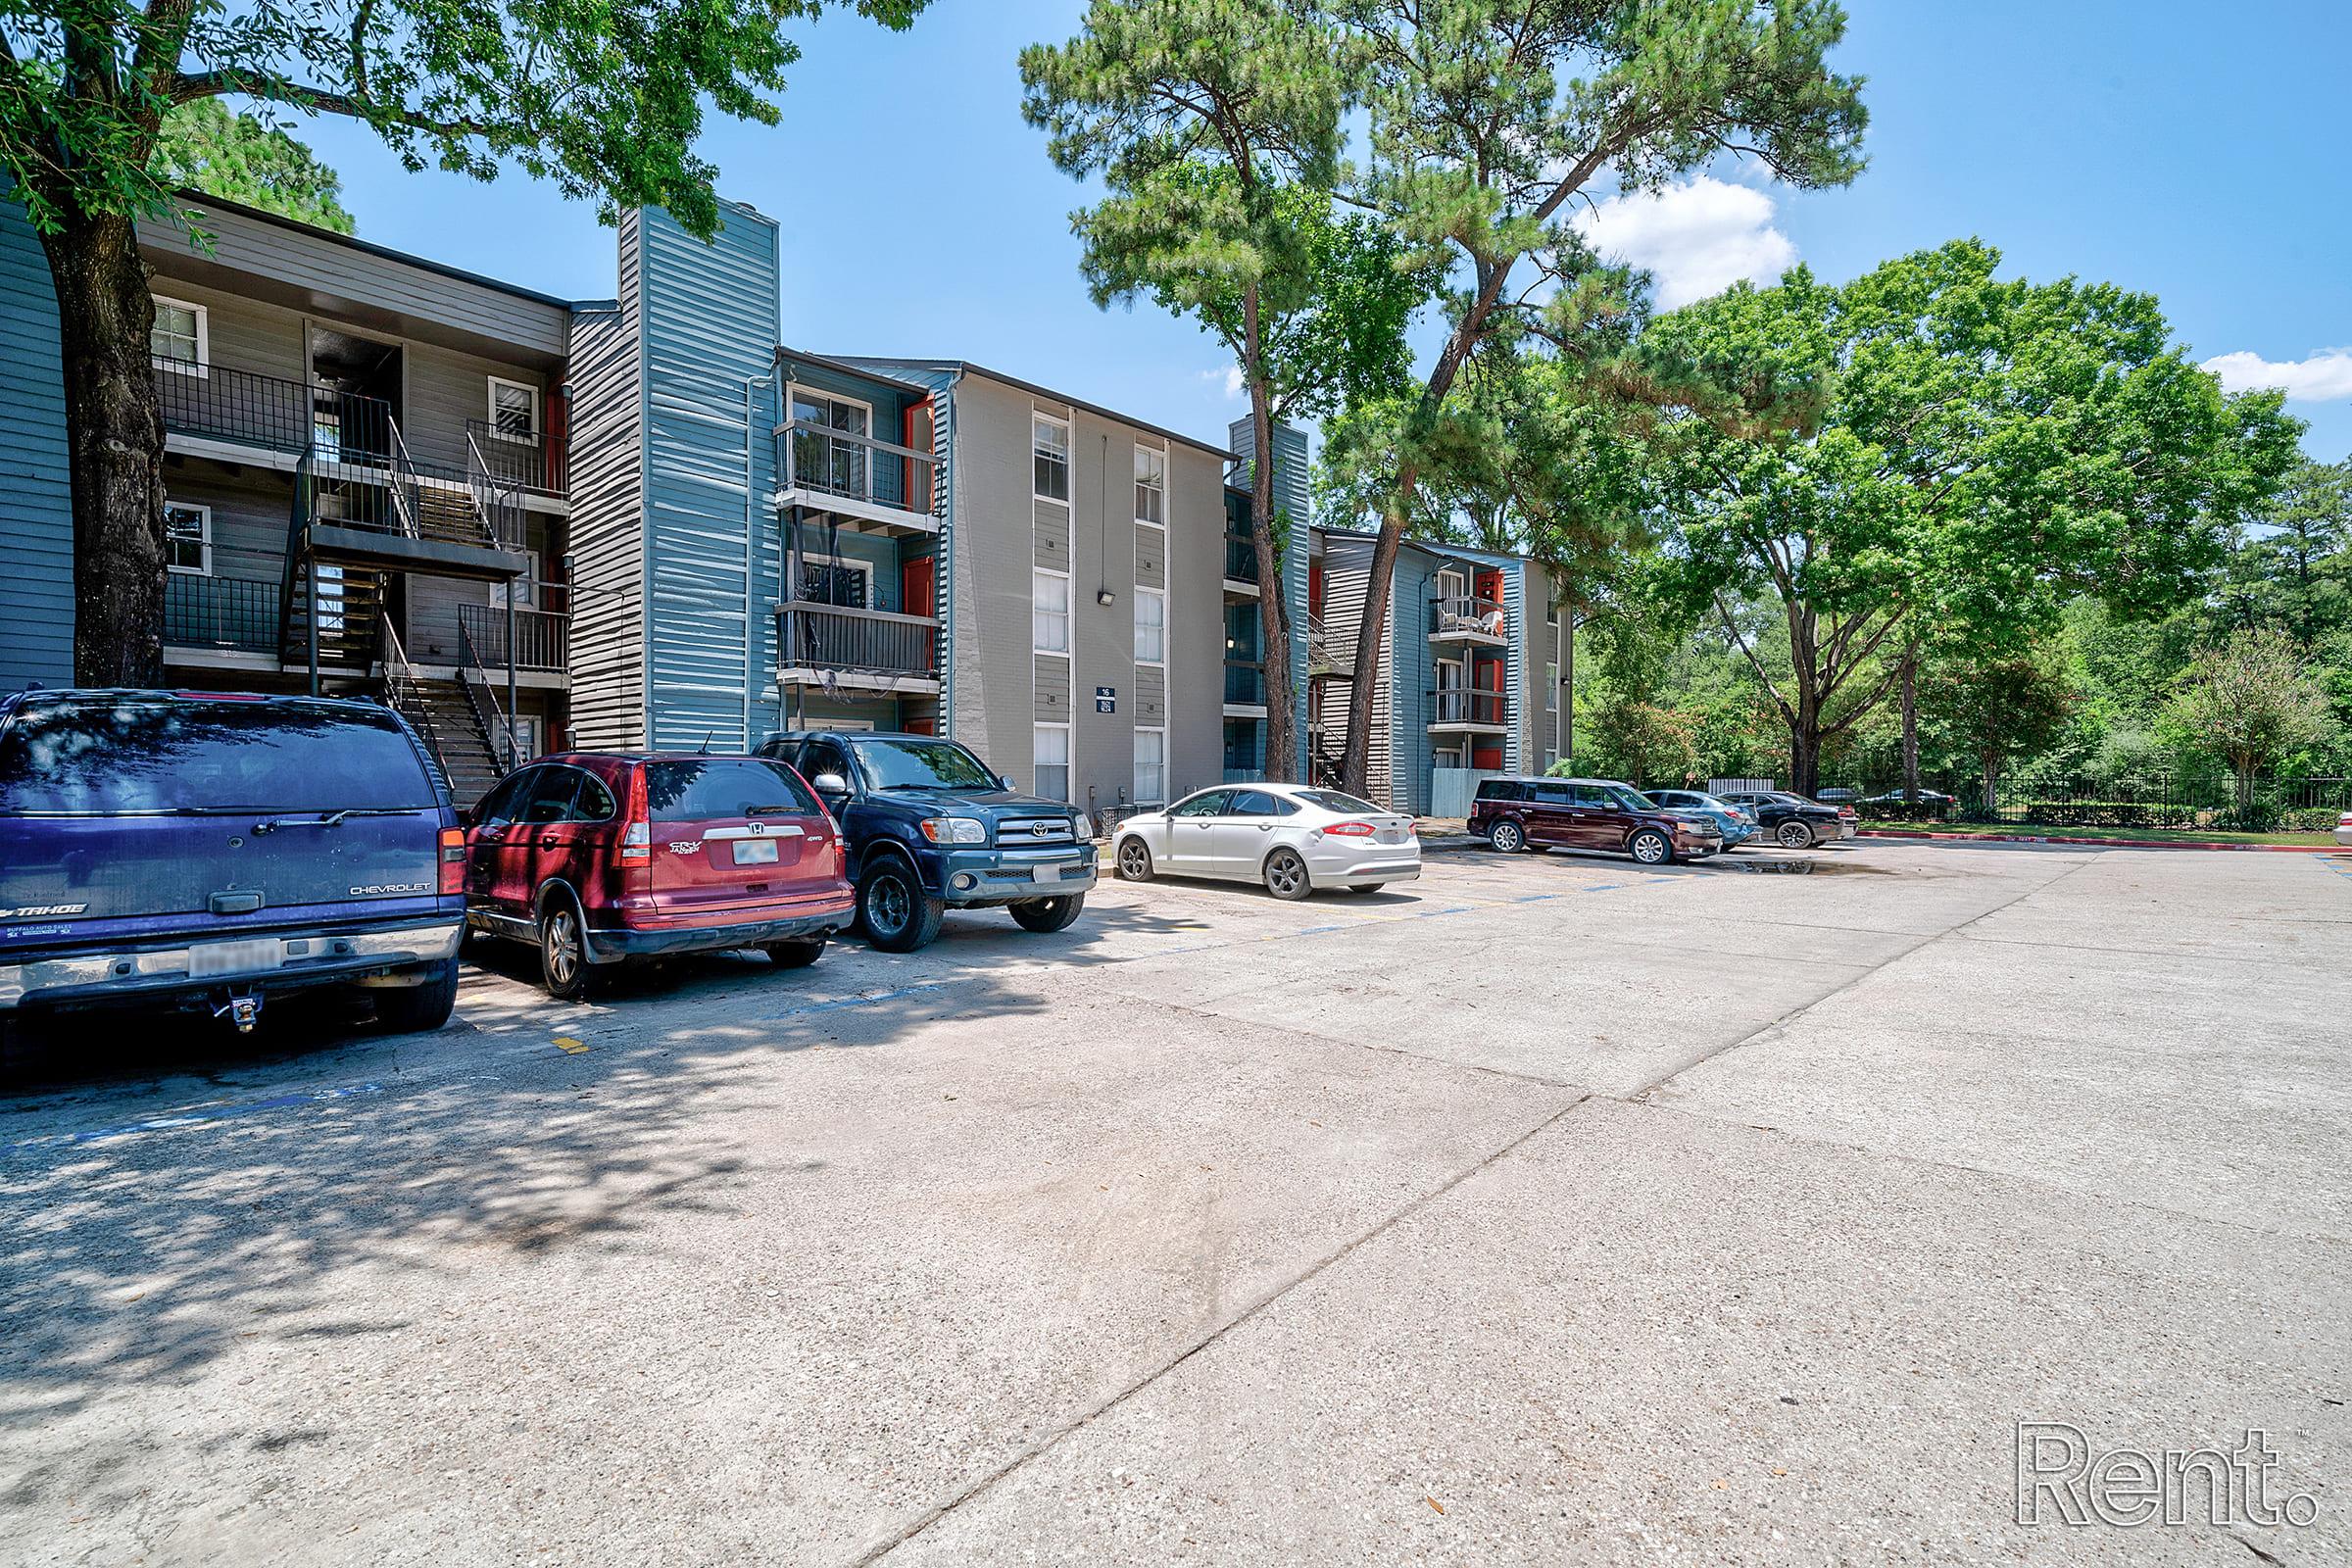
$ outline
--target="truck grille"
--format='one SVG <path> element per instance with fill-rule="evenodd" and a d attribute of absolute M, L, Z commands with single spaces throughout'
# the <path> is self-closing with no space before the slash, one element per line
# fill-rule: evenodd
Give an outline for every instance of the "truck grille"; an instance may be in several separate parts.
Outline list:
<path fill-rule="evenodd" d="M 997 841 L 1000 847 L 1008 848 L 1065 846 L 1075 842 L 1070 818 L 1062 816 L 1005 819 L 998 824 Z"/>

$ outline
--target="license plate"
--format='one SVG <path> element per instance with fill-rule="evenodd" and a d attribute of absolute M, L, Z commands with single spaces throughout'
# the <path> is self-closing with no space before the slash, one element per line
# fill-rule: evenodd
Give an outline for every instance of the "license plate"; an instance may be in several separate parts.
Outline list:
<path fill-rule="evenodd" d="M 188 974 L 192 977 L 207 977 L 278 968 L 282 961 L 282 947 L 277 939 L 254 939 L 195 945 L 189 950 Z"/>
<path fill-rule="evenodd" d="M 1376 842 L 1383 844 L 1402 844 L 1405 836 L 1401 829 L 1381 829 L 1376 836 Z"/>
<path fill-rule="evenodd" d="M 773 864 L 779 860 L 779 847 L 775 841 L 764 839 L 736 840 L 733 845 L 733 863 L 737 865 Z"/>
<path fill-rule="evenodd" d="M 1038 883 L 1054 883 L 1062 880 L 1064 875 L 1064 867 L 1057 864 L 1043 864 L 1033 867 L 1033 880 Z"/>

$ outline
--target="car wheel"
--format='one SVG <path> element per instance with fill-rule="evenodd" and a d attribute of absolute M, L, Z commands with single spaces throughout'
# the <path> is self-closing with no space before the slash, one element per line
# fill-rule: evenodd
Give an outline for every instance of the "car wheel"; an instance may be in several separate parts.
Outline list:
<path fill-rule="evenodd" d="M 1629 852 L 1638 862 L 1647 865 L 1659 865 L 1669 863 L 1675 858 L 1672 844 L 1665 834 L 1655 829 L 1643 829 L 1635 834 L 1628 844 Z"/>
<path fill-rule="evenodd" d="M 1775 841 L 1782 847 L 1791 849 L 1810 849 L 1815 843 L 1814 833 L 1808 824 L 1798 819 L 1790 819 L 1780 824 L 1775 831 Z"/>
<path fill-rule="evenodd" d="M 1490 834 L 1490 841 L 1493 848 L 1498 852 L 1508 854 L 1520 853 L 1527 846 L 1524 831 L 1517 823 L 1506 820 L 1495 823 Z"/>
<path fill-rule="evenodd" d="M 1013 918 L 1026 930 L 1041 934 L 1057 932 L 1067 928 L 1076 921 L 1084 906 L 1085 895 L 1080 894 L 1062 897 L 1024 901 L 1012 904 L 1009 907 Z"/>
<path fill-rule="evenodd" d="M 1305 862 L 1295 851 L 1285 848 L 1274 851 L 1264 862 L 1262 877 L 1265 886 L 1278 900 L 1297 901 L 1306 899 L 1312 893 L 1312 885 Z"/>
<path fill-rule="evenodd" d="M 460 960 L 453 956 L 434 966 L 423 983 L 410 987 L 376 989 L 373 994 L 377 1018 L 388 1029 L 401 1033 L 438 1030 L 447 1024 L 453 1012 L 459 985 Z"/>
<path fill-rule="evenodd" d="M 1116 871 L 1121 879 L 1138 882 L 1149 881 L 1153 874 L 1153 864 L 1148 846 L 1140 838 L 1130 837 L 1120 843 L 1116 855 Z"/>
<path fill-rule="evenodd" d="M 589 962 L 581 920 L 576 905 L 568 898 L 559 894 L 546 900 L 538 919 L 538 941 L 544 988 L 557 1000 L 577 1001 L 585 996 L 589 988 L 592 966 Z"/>
<path fill-rule="evenodd" d="M 815 962 L 825 952 L 827 936 L 820 933 L 817 937 L 767 944 L 762 950 L 775 966 L 788 969 L 806 967 Z"/>
<path fill-rule="evenodd" d="M 861 931 L 872 946 L 884 952 L 905 953 L 922 949 L 936 938 L 944 918 L 945 904 L 922 887 L 910 865 L 897 855 L 884 855 L 867 870 L 858 887 L 858 920 Z"/>

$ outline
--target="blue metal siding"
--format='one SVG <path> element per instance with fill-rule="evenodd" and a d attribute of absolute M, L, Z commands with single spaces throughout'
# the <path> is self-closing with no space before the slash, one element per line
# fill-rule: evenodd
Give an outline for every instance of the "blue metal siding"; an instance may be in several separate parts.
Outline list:
<path fill-rule="evenodd" d="M 728 204 L 719 235 L 706 246 L 663 212 L 648 209 L 641 220 L 645 412 L 649 742 L 654 748 L 727 749 L 753 746 L 772 713 L 773 629 L 765 609 L 779 594 L 775 551 L 760 500 L 773 491 L 773 368 L 780 294 L 780 235 L 775 222 L 747 208 Z"/>
<path fill-rule="evenodd" d="M 46 257 L 20 205 L 0 197 L 0 553 L 9 569 L 0 575 L 0 692 L 17 690 L 34 681 L 57 687 L 73 683 L 74 611 L 71 484 L 57 308 Z"/>
<path fill-rule="evenodd" d="M 1505 772 L 1522 772 L 1522 713 L 1525 685 L 1527 583 L 1524 564 L 1514 561 L 1504 568 L 1503 578 L 1507 640 L 1505 654 L 1505 721 L 1509 728 L 1504 741 L 1503 764 Z"/>

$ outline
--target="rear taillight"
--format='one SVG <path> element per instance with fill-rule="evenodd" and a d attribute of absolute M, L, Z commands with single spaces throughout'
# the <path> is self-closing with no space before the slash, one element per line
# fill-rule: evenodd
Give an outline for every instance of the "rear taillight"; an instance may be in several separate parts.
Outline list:
<path fill-rule="evenodd" d="M 442 828 L 438 837 L 437 891 L 441 896 L 463 894 L 466 855 L 466 839 L 463 830 L 456 828 Z"/>
<path fill-rule="evenodd" d="M 630 769 L 625 826 L 619 844 L 617 859 L 621 867 L 650 867 L 652 858 L 648 801 L 645 768 L 640 764 Z"/>
<path fill-rule="evenodd" d="M 1348 821 L 1328 826 L 1322 830 L 1327 836 L 1349 837 L 1370 837 L 1374 835 L 1375 829 L 1372 824 L 1354 821 Z"/>

